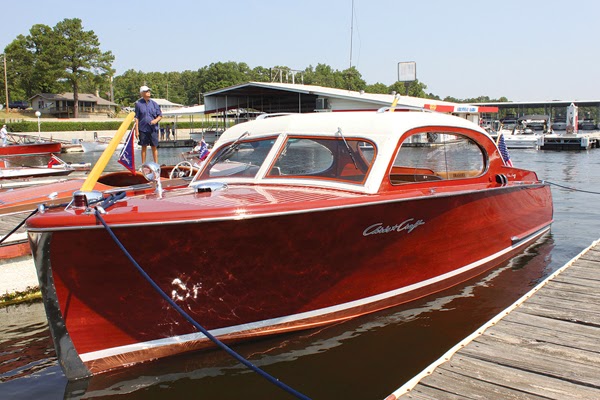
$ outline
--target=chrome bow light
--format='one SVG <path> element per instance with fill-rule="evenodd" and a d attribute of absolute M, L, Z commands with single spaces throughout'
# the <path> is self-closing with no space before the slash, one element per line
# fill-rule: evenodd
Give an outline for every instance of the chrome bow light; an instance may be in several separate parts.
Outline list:
<path fill-rule="evenodd" d="M 161 183 L 161 178 L 160 174 L 161 172 L 161 168 L 159 164 L 154 162 L 150 162 L 143 164 L 141 169 L 143 174 L 147 180 L 155 184 L 155 193 L 161 196 L 163 191 Z"/>

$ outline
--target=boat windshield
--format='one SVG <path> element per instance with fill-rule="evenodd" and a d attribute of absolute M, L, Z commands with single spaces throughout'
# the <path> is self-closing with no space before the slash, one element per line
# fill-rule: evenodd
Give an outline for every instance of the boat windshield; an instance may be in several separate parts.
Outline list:
<path fill-rule="evenodd" d="M 324 179 L 355 183 L 364 183 L 371 167 L 376 154 L 376 147 L 371 143 L 357 138 L 305 137 L 292 136 L 288 138 L 266 176 L 273 179 L 284 178 Z"/>
<path fill-rule="evenodd" d="M 373 143 L 361 139 L 342 137 L 311 137 L 289 136 L 281 147 L 275 159 L 267 170 L 265 178 L 272 179 L 290 178 L 313 179 L 324 179 L 352 183 L 364 183 L 372 165 L 376 154 L 376 148 Z M 264 138 L 244 141 L 238 140 L 220 149 L 210 160 L 198 179 L 206 179 L 224 177 L 235 177 L 254 178 L 262 166 L 276 141 L 276 137 Z"/>
<path fill-rule="evenodd" d="M 210 159 L 209 163 L 202 173 L 199 179 L 206 179 L 218 177 L 255 177 L 257 173 L 276 140 L 276 137 L 266 139 L 242 141 L 237 140 L 230 145 L 222 147 L 217 154 Z"/>
<path fill-rule="evenodd" d="M 410 136 L 403 142 L 390 172 L 390 179 L 393 184 L 404 184 L 412 182 L 422 182 L 436 180 L 446 180 L 470 178 L 479 176 L 485 172 L 487 158 L 484 151 L 471 139 L 463 135 L 437 132 L 428 132 L 424 133 L 417 133 Z"/>

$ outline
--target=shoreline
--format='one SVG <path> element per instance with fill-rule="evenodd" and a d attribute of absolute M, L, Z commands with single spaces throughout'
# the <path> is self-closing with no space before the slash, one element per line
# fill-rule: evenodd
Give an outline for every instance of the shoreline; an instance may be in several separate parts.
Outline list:
<path fill-rule="evenodd" d="M 32 256 L 26 255 L 14 259 L 0 260 L 0 308 L 11 305 L 39 299 L 41 296 L 37 275 Z"/>

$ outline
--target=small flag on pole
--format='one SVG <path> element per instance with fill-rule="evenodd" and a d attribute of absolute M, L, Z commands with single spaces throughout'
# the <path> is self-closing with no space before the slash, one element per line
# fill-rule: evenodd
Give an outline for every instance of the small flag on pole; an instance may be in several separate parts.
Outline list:
<path fill-rule="evenodd" d="M 128 135 L 124 146 L 122 149 L 118 159 L 118 162 L 135 175 L 136 173 L 135 167 L 134 150 L 134 140 L 133 140 L 136 127 L 135 123 Z"/>
<path fill-rule="evenodd" d="M 204 139 L 202 139 L 200 144 L 200 148 L 198 151 L 198 156 L 201 161 L 205 160 L 208 155 L 211 152 L 208 150 L 208 146 Z"/>
<path fill-rule="evenodd" d="M 498 138 L 497 145 L 505 165 L 513 168 L 513 164 L 510 158 L 509 152 L 505 142 L 504 135 L 503 133 L 500 133 Z"/>

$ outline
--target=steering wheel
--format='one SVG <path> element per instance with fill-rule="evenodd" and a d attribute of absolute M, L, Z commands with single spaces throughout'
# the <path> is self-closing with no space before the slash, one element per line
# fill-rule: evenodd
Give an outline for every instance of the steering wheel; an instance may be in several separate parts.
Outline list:
<path fill-rule="evenodd" d="M 193 172 L 193 168 L 192 164 L 188 161 L 183 161 L 176 164 L 176 165 L 171 171 L 169 175 L 170 180 L 171 179 L 178 178 L 182 178 L 191 176 Z M 182 167 L 187 167 L 187 169 L 186 169 Z"/>

